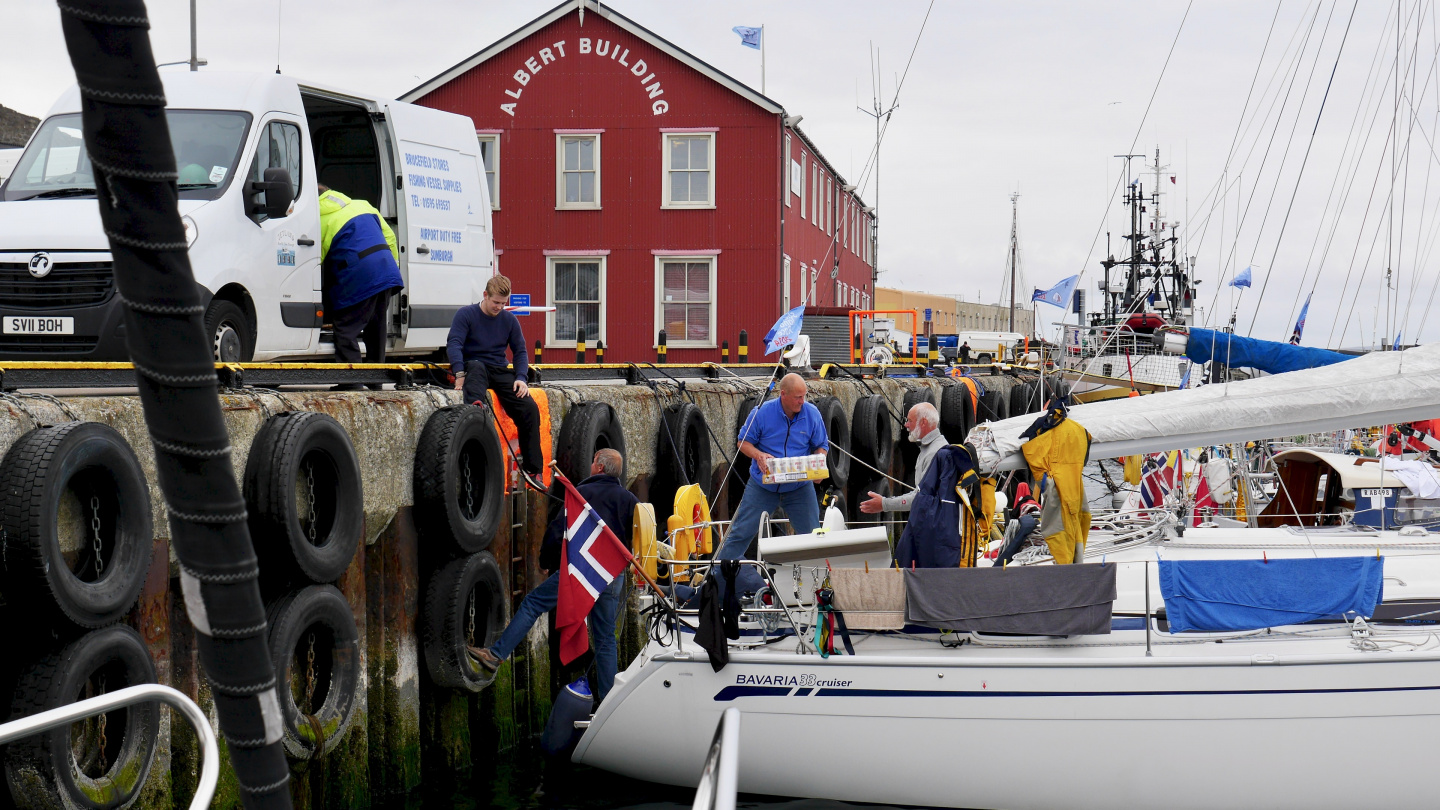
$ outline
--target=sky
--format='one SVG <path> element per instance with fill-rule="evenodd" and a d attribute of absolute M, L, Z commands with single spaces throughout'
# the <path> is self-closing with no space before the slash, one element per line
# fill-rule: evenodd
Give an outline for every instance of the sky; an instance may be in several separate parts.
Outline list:
<path fill-rule="evenodd" d="M 805 119 L 801 127 L 878 212 L 880 284 L 994 303 L 1001 295 L 1016 191 L 1024 291 L 1076 274 L 1093 302 L 1107 240 L 1118 255 L 1125 216 L 1116 193 L 1126 163 L 1115 155 L 1162 152 L 1162 219 L 1175 223 L 1200 280 L 1198 322 L 1218 326 L 1234 316 L 1238 333 L 1285 340 L 1307 295 L 1313 293 L 1304 344 L 1337 347 L 1389 341 L 1401 330 L 1404 344 L 1440 337 L 1440 318 L 1427 318 L 1440 270 L 1433 258 L 1440 187 L 1436 147 L 1440 102 L 1435 0 L 1359 0 L 1079 2 L 926 0 L 712 3 L 617 0 L 607 4 L 743 82 L 760 86 L 760 53 L 741 46 L 731 27 L 766 25 L 766 94 Z M 545 12 L 553 2 L 440 0 L 198 2 L 199 54 L 218 69 L 275 70 L 321 83 L 397 96 Z M 73 79 L 53 2 L 6 0 L 7 46 L 0 50 L 0 104 L 40 117 Z M 188 58 L 188 1 L 150 1 L 154 50 L 162 62 Z M 882 104 L 894 105 L 875 171 L 872 107 L 872 55 L 878 52 Z M 1239 292 L 1223 283 L 1250 265 L 1255 287 Z M 1060 310 L 1040 305 L 1042 319 L 1055 320 Z"/>

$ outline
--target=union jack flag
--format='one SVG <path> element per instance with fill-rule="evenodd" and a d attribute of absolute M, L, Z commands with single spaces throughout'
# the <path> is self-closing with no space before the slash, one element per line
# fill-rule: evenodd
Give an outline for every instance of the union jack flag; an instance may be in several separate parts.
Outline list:
<path fill-rule="evenodd" d="M 1146 508 L 1154 508 L 1162 505 L 1177 480 L 1177 471 L 1179 456 L 1178 452 L 1162 453 L 1147 456 L 1142 465 L 1140 491 L 1142 505 Z"/>
<path fill-rule="evenodd" d="M 556 626 L 561 635 L 560 656 L 562 664 L 568 664 L 590 649 L 586 621 L 599 596 L 617 576 L 621 576 L 632 557 L 630 552 L 585 500 L 568 479 L 557 475 L 565 488 L 566 539 L 562 547 L 556 611 Z"/>

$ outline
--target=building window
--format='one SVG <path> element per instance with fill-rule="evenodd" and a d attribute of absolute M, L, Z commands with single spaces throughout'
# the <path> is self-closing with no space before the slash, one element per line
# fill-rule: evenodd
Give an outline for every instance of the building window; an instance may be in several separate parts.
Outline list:
<path fill-rule="evenodd" d="M 499 181 L 499 134 L 484 134 L 477 136 L 480 148 L 492 210 L 500 210 Z"/>
<path fill-rule="evenodd" d="M 806 204 L 807 198 L 807 158 L 806 153 L 801 152 L 800 169 L 801 180 L 799 190 L 801 213 L 802 219 L 808 217 Z"/>
<path fill-rule="evenodd" d="M 791 135 L 787 132 L 784 139 L 784 150 L 785 160 L 789 167 L 789 176 L 787 190 L 785 195 L 786 207 L 792 206 L 791 195 L 795 193 L 797 183 L 798 169 L 798 163 L 793 159 L 791 149 Z"/>
<path fill-rule="evenodd" d="M 822 187 L 820 183 L 820 166 L 818 161 L 811 164 L 810 182 L 812 192 L 810 196 L 812 199 L 812 203 L 810 207 L 810 219 L 813 223 L 818 225 L 820 221 L 820 200 Z"/>
<path fill-rule="evenodd" d="M 680 257 L 665 256 L 657 258 L 657 319 L 666 333 L 668 346 L 709 347 L 715 346 L 715 257 Z"/>
<path fill-rule="evenodd" d="M 557 308 L 549 317 L 548 345 L 575 345 L 578 328 L 584 328 L 587 344 L 605 338 L 604 321 L 605 257 L 550 257 L 549 262 L 548 304 Z"/>
<path fill-rule="evenodd" d="M 713 133 L 692 134 L 666 134 L 662 136 L 664 153 L 663 207 L 683 207 L 714 208 L 714 149 L 715 137 Z"/>
<path fill-rule="evenodd" d="M 825 207 L 822 218 L 823 218 L 825 232 L 830 236 L 833 232 L 833 213 L 834 207 L 833 180 L 827 177 L 826 180 L 826 198 Z"/>
<path fill-rule="evenodd" d="M 581 135 L 557 134 L 557 209 L 597 209 L 601 207 L 601 156 L 600 138 L 599 134 Z"/>
<path fill-rule="evenodd" d="M 787 312 L 793 308 L 791 304 L 791 259 L 787 254 L 783 258 L 782 289 L 782 311 Z"/>

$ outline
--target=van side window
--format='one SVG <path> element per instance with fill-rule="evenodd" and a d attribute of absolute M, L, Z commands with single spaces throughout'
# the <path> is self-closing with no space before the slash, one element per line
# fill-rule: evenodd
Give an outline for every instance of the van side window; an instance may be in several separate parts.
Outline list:
<path fill-rule="evenodd" d="M 255 182 L 262 181 L 265 168 L 284 168 L 288 170 L 294 189 L 295 199 L 299 199 L 302 186 L 302 161 L 301 132 L 296 124 L 286 122 L 274 121 L 266 125 L 262 132 L 249 172 L 249 181 Z M 267 218 L 264 212 L 250 214 L 258 222 L 264 222 Z M 258 195 L 252 195 L 250 199 L 251 204 L 259 202 Z"/>

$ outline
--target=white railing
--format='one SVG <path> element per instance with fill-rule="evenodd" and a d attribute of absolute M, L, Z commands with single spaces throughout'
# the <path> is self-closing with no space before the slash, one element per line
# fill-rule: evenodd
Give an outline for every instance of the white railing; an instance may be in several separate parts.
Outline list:
<path fill-rule="evenodd" d="M 724 711 L 718 724 L 703 766 L 691 810 L 735 810 L 738 787 L 740 712 L 738 708 L 730 707 Z"/>
<path fill-rule="evenodd" d="M 155 684 L 140 684 L 0 724 L 0 744 L 4 744 L 99 714 L 140 703 L 155 701 L 167 704 L 184 716 L 196 730 L 200 743 L 202 766 L 196 791 L 190 805 L 191 810 L 200 810 L 209 806 L 216 789 L 219 773 L 219 758 L 216 738 L 207 718 L 196 704 L 181 692 L 166 686 Z M 729 809 L 734 807 L 733 796 Z"/>

